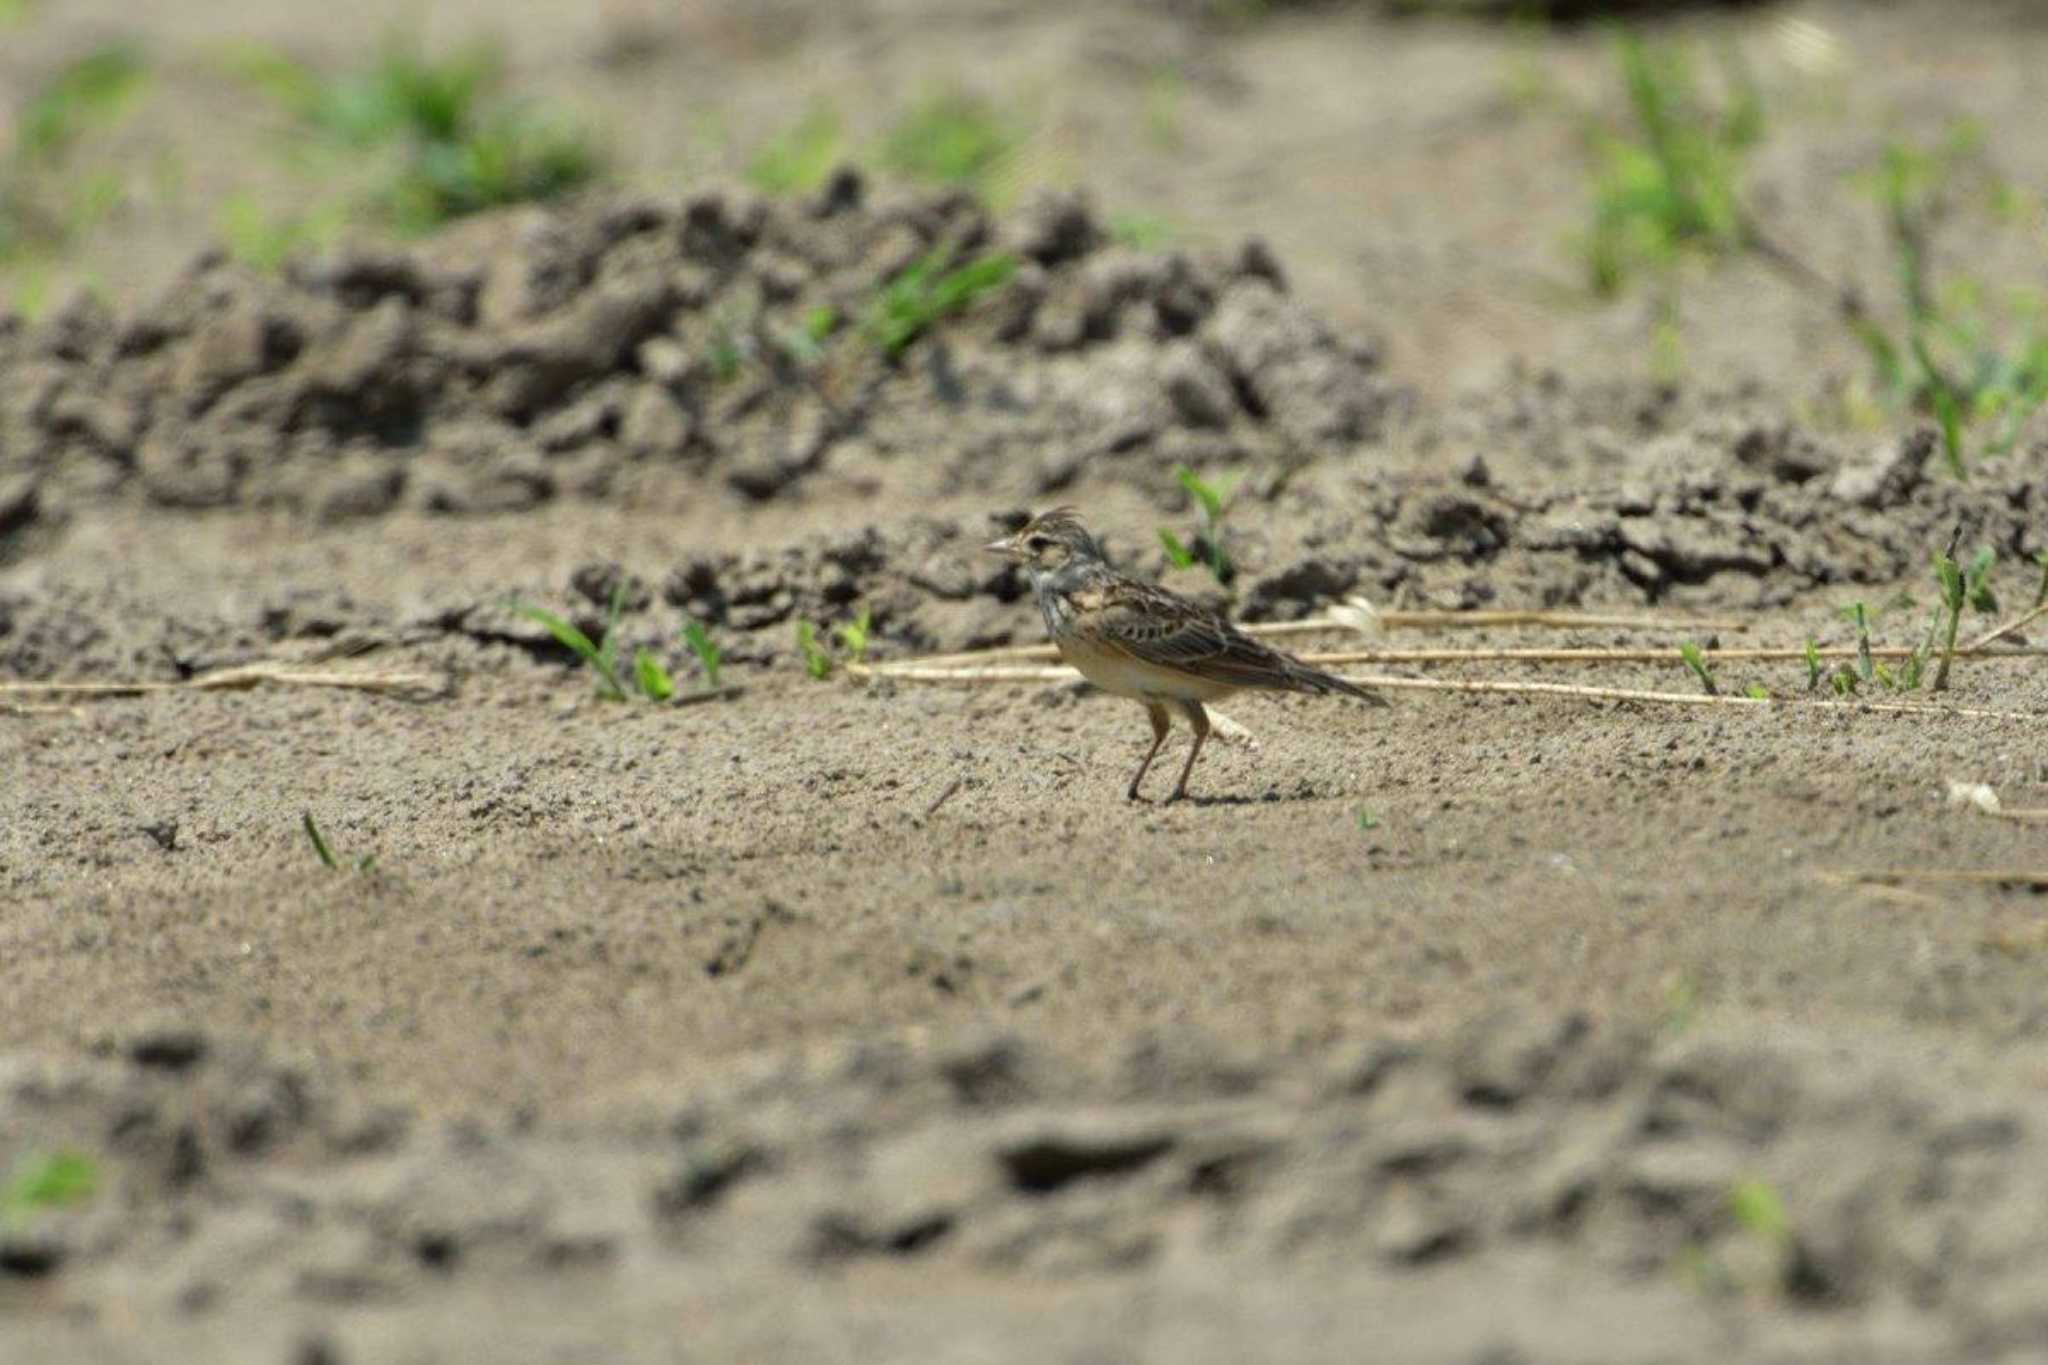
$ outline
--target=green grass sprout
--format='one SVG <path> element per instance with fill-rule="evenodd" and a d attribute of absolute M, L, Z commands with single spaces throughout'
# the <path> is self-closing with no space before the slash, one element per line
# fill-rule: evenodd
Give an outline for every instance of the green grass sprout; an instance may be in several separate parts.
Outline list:
<path fill-rule="evenodd" d="M 1825 669 L 1816 641 L 1810 637 L 1805 641 L 1805 663 L 1808 671 L 1807 690 L 1812 691 L 1816 689 L 1825 673 Z"/>
<path fill-rule="evenodd" d="M 1782 1197 L 1774 1186 L 1760 1179 L 1750 1177 L 1737 1180 L 1731 1187 L 1728 1198 L 1728 1212 L 1738 1226 L 1774 1249 L 1782 1249 L 1790 1245 L 1792 1238 L 1791 1223 Z"/>
<path fill-rule="evenodd" d="M 0 264 L 56 251 L 100 222 L 122 198 L 121 180 L 110 173 L 81 174 L 73 156 L 89 132 L 113 124 L 127 112 L 149 75 L 139 49 L 125 42 L 101 46 L 61 67 L 19 107 L 7 145 L 0 152 Z"/>
<path fill-rule="evenodd" d="M 1746 166 L 1766 131 L 1762 100 L 1732 47 L 1725 50 L 1719 92 L 1710 92 L 1686 49 L 1622 32 L 1614 49 L 1628 116 L 1621 122 L 1589 121 L 1591 224 L 1579 243 L 1590 285 L 1597 294 L 1613 297 L 1637 277 L 1648 276 L 1657 294 L 1650 368 L 1666 380 L 1681 377 L 1684 363 L 1678 325 L 1679 267 L 1687 258 L 1721 262 L 1747 256 L 1827 304 L 1863 346 L 1884 402 L 1931 418 L 1939 433 L 1946 467 L 1959 479 L 1966 478 L 1973 458 L 2002 456 L 2017 446 L 2034 414 L 2048 406 L 2048 310 L 2038 289 L 2007 289 L 1994 306 L 1991 292 L 1967 273 L 1935 273 L 1934 231 L 1964 189 L 1977 187 L 1994 210 L 2023 201 L 1987 167 L 1982 129 L 1961 121 L 1933 145 L 1891 142 L 1864 180 L 1881 213 L 1903 322 L 1888 322 L 1866 305 L 1861 289 L 1832 280 L 1766 234 L 1742 193 Z M 2012 210 L 2006 215 L 2015 225 L 2031 216 Z"/>
<path fill-rule="evenodd" d="M 797 646 L 807 674 L 814 680 L 822 681 L 829 677 L 833 669 L 833 661 L 829 653 L 818 640 L 816 628 L 809 620 L 800 620 L 796 623 L 795 632 Z"/>
<path fill-rule="evenodd" d="M 500 54 L 490 45 L 475 45 L 441 57 L 428 57 L 414 43 L 393 39 L 368 68 L 326 77 L 281 52 L 256 44 L 244 45 L 230 57 L 230 67 L 244 82 L 282 106 L 302 128 L 331 145 L 364 154 L 391 153 L 373 204 L 402 231 L 423 232 L 455 218 L 504 205 L 557 198 L 598 178 L 604 167 L 604 155 L 587 132 L 557 115 L 503 94 L 504 68 Z"/>
<path fill-rule="evenodd" d="M 1227 585 L 1234 576 L 1235 569 L 1226 549 L 1224 521 L 1227 499 L 1235 479 L 1213 483 L 1206 481 L 1189 466 L 1184 464 L 1175 466 L 1175 477 L 1200 510 L 1202 526 L 1201 541 L 1208 551 L 1205 562 L 1218 583 Z M 1175 567 L 1190 567 L 1195 561 L 1195 555 L 1171 532 L 1161 527 L 1160 539 Z"/>
<path fill-rule="evenodd" d="M 682 639 L 698 660 L 703 670 L 707 688 L 715 691 L 720 685 L 720 668 L 723 654 L 710 636 L 707 628 L 698 621 L 690 620 L 681 628 Z"/>
<path fill-rule="evenodd" d="M 800 366 L 814 366 L 824 358 L 826 342 L 838 326 L 839 318 L 837 310 L 830 305 L 820 305 L 806 313 L 800 326 L 793 328 L 781 328 L 776 331 L 775 338 L 784 353 Z"/>
<path fill-rule="evenodd" d="M 841 624 L 835 631 L 854 663 L 864 661 L 871 639 L 871 609 L 864 606 L 853 621 Z"/>
<path fill-rule="evenodd" d="M 894 360 L 938 321 L 965 310 L 981 297 L 1005 286 L 1016 272 L 1016 257 L 1005 253 L 987 255 L 949 270 L 944 268 L 945 253 L 941 250 L 926 255 L 883 287 L 867 319 L 867 334 L 890 360 Z"/>
<path fill-rule="evenodd" d="M 770 195 L 787 195 L 807 192 L 822 186 L 839 159 L 843 142 L 843 123 L 837 111 L 829 103 L 815 103 L 797 123 L 768 141 L 748 165 L 745 178 L 756 188 Z"/>
<path fill-rule="evenodd" d="M 1962 614 L 1966 608 L 1990 614 L 1997 613 L 1997 600 L 1989 585 L 1989 575 L 1995 564 L 1995 553 L 1987 547 L 1974 556 L 1967 569 L 1953 558 L 1962 529 L 1958 526 L 1946 549 L 1936 554 L 1934 564 L 1940 591 L 1940 612 L 1945 616 L 1941 657 L 1929 690 L 1946 691 Z"/>
<path fill-rule="evenodd" d="M 1011 157 L 1021 139 L 986 99 L 961 91 L 944 91 L 927 97 L 910 108 L 885 137 L 881 150 L 882 163 L 889 169 L 910 179 L 969 188 L 985 194 L 997 173 Z"/>
<path fill-rule="evenodd" d="M 1965 572 L 1965 595 L 1971 609 L 1981 614 L 1996 615 L 1999 610 L 1998 601 L 1988 581 L 1996 562 L 1996 552 L 1988 546 L 1979 549 Z"/>
<path fill-rule="evenodd" d="M 1870 643 L 1870 615 L 1866 604 L 1861 601 L 1856 601 L 1841 609 L 1843 615 L 1856 627 L 1858 652 L 1857 669 L 1862 681 L 1874 680 L 1875 672 Z"/>
<path fill-rule="evenodd" d="M 1632 122 L 1625 130 L 1596 126 L 1590 135 L 1594 154 L 1593 225 L 1584 247 L 1591 284 L 1599 294 L 1616 294 L 1631 275 L 1646 269 L 1667 273 L 1685 253 L 1728 257 L 1753 245 L 1756 235 L 1739 199 L 1738 182 L 1747 155 L 1764 136 L 1764 115 L 1757 91 L 1731 52 L 1726 59 L 1728 93 L 1721 108 L 1706 96 L 1688 53 L 1675 45 L 1651 44 L 1626 31 L 1617 39 L 1616 54 Z"/>
<path fill-rule="evenodd" d="M 340 863 L 318 826 L 310 810 L 302 810 L 301 823 L 318 859 L 330 871 L 340 871 Z M 368 873 L 374 866 L 376 859 L 374 854 L 364 854 L 355 860 L 355 870 L 360 873 Z"/>
<path fill-rule="evenodd" d="M 1719 690 L 1705 659 L 1703 651 L 1697 643 L 1688 641 L 1680 645 L 1680 653 L 1683 660 L 1697 677 L 1707 695 L 1719 695 Z"/>
<path fill-rule="evenodd" d="M 673 697 L 676 689 L 671 675 L 665 666 L 651 650 L 643 647 L 637 650 L 635 656 L 635 676 L 640 692 L 651 700 L 658 702 L 666 701 Z"/>
<path fill-rule="evenodd" d="M 1113 241 L 1136 250 L 1158 250 L 1172 243 L 1178 234 L 1172 223 L 1161 217 L 1138 213 L 1123 213 L 1110 216 L 1109 235 Z"/>
<path fill-rule="evenodd" d="M 2020 291 L 2006 308 L 1990 308 L 1981 284 L 1963 273 L 1938 282 L 1932 271 L 1934 226 L 1945 216 L 1965 177 L 1985 178 L 1981 130 L 1963 121 L 1932 147 L 1899 142 L 1887 145 L 1878 166 L 1865 180 L 1884 217 L 1904 323 L 1897 334 L 1883 326 L 1852 292 L 1847 298 L 1846 319 L 1870 358 L 1881 396 L 1895 406 L 1932 415 L 1941 434 L 1944 459 L 1954 476 L 1968 477 L 1968 432 L 1987 430 L 1977 454 L 1995 457 L 2011 452 L 2032 414 L 2048 402 L 2048 334 L 2038 296 Z"/>
<path fill-rule="evenodd" d="M 599 675 L 599 696 L 608 701 L 625 701 L 627 693 L 618 672 L 616 661 L 616 628 L 623 604 L 624 585 L 623 580 L 612 591 L 602 643 L 595 643 L 580 629 L 564 618 L 536 606 L 516 604 L 514 609 L 517 614 L 541 625 L 562 645 L 580 658 Z"/>
<path fill-rule="evenodd" d="M 43 1211 L 78 1206 L 92 1199 L 103 1184 L 99 1164 L 89 1156 L 73 1150 L 59 1150 L 24 1158 L 4 1186 L 0 1186 L 0 1213 L 8 1223 Z"/>
<path fill-rule="evenodd" d="M 302 826 L 320 862 L 329 870 L 339 870 L 339 864 L 332 851 L 322 835 L 310 810 L 303 810 L 302 815 Z"/>
<path fill-rule="evenodd" d="M 217 217 L 220 234 L 232 257 L 266 273 L 279 269 L 288 258 L 302 251 L 327 247 L 340 237 L 348 220 L 345 206 L 338 203 L 319 203 L 304 212 L 275 213 L 265 208 L 256 195 L 242 190 L 223 199 Z"/>
<path fill-rule="evenodd" d="M 18 156 L 46 163 L 59 161 L 88 129 L 117 119 L 148 73 L 137 48 L 122 42 L 100 47 L 62 67 L 48 83 L 32 97 L 20 113 L 15 128 L 15 151 Z"/>
<path fill-rule="evenodd" d="M 711 335 L 707 344 L 707 356 L 715 378 L 721 383 L 729 382 L 738 376 L 746 359 L 747 345 L 729 317 L 721 313 L 714 316 L 711 323 Z"/>

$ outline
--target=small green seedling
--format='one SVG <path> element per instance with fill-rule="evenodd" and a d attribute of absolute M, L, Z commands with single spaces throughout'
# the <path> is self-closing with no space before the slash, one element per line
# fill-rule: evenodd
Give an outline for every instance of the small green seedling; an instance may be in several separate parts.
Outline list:
<path fill-rule="evenodd" d="M 815 345 L 821 346 L 838 327 L 840 319 L 838 310 L 830 304 L 821 304 L 806 312 L 802 333 Z"/>
<path fill-rule="evenodd" d="M 294 254 L 331 245 L 347 228 L 347 207 L 339 202 L 318 204 L 303 212 L 274 211 L 253 191 L 239 191 L 222 200 L 217 216 L 217 228 L 232 257 L 263 272 L 275 272 Z"/>
<path fill-rule="evenodd" d="M 1902 690 L 1911 691 L 1918 690 L 1922 684 L 1928 652 L 1928 643 L 1924 642 L 1914 648 L 1905 660 L 1899 676 L 1899 686 Z"/>
<path fill-rule="evenodd" d="M 673 678 L 665 666 L 652 651 L 643 647 L 636 651 L 635 660 L 636 681 L 642 694 L 656 702 L 669 700 L 676 693 Z"/>
<path fill-rule="evenodd" d="M 1952 556 L 1960 533 L 1959 527 L 1947 550 L 1936 555 L 1935 567 L 1940 587 L 1940 608 L 1946 618 L 1942 653 L 1930 690 L 1946 690 L 1962 613 L 1966 607 L 1989 614 L 1997 612 L 1997 602 L 1987 580 L 1995 561 L 1995 553 L 1987 547 L 1979 551 L 1966 570 Z"/>
<path fill-rule="evenodd" d="M 302 811 L 302 826 L 309 839 L 320 862 L 329 870 L 338 870 L 339 863 L 322 835 L 310 811 Z"/>
<path fill-rule="evenodd" d="M 712 319 L 709 339 L 706 344 L 706 355 L 715 379 L 721 383 L 729 382 L 739 375 L 749 352 L 750 344 L 743 333 L 722 310 Z"/>
<path fill-rule="evenodd" d="M 1790 1220 L 1781 1195 L 1769 1182 L 1749 1176 L 1733 1183 L 1728 1196 L 1729 1214 L 1737 1224 L 1755 1238 L 1773 1248 L 1782 1249 L 1790 1244 L 1792 1236 Z"/>
<path fill-rule="evenodd" d="M 590 665 L 599 676 L 599 696 L 606 700 L 623 702 L 628 695 L 617 670 L 617 624 L 622 610 L 625 585 L 622 581 L 614 587 L 610 600 L 602 644 L 594 642 L 571 622 L 544 609 L 528 605 L 515 605 L 515 612 L 543 626 L 556 640 Z"/>
<path fill-rule="evenodd" d="M 509 204 L 555 198 L 594 180 L 603 169 L 603 154 L 587 133 L 564 120 L 502 95 L 503 61 L 494 49 L 480 45 L 443 57 L 429 57 L 410 44 L 394 40 L 367 69 L 329 77 L 276 50 L 257 44 L 244 45 L 230 60 L 237 75 L 287 109 L 305 129 L 329 145 L 361 155 L 395 148 L 376 203 L 404 231 L 424 231 L 459 216 Z"/>
<path fill-rule="evenodd" d="M 81 174 L 70 156 L 89 131 L 114 123 L 124 114 L 148 75 L 138 49 L 121 42 L 95 49 L 59 69 L 17 109 L 10 138 L 0 146 L 0 264 L 52 252 L 103 220 L 119 204 L 123 193 L 120 178 L 111 172 Z"/>
<path fill-rule="evenodd" d="M 1846 321 L 1869 355 L 1882 395 L 1895 405 L 1931 414 L 1940 432 L 1945 460 L 1957 479 L 1967 478 L 1965 442 L 1969 428 L 1990 429 L 1980 453 L 1993 457 L 2011 452 L 2030 417 L 2048 401 L 2048 330 L 2043 329 L 2038 295 L 2016 290 L 2006 307 L 1987 305 L 1981 282 L 1964 274 L 1938 282 L 1931 270 L 1933 233 L 1966 169 L 1984 175 L 1981 128 L 1963 121 L 1931 148 L 1899 142 L 1888 145 L 1869 183 L 1884 217 L 1905 317 L 1902 335 L 1893 336 L 1851 295 Z M 1994 194 L 2010 189 L 1993 176 Z"/>
<path fill-rule="evenodd" d="M 1172 243 L 1177 233 L 1173 225 L 1167 219 L 1145 214 L 1130 213 L 1111 216 L 1108 232 L 1112 241 L 1136 250 L 1148 251 L 1161 249 Z"/>
<path fill-rule="evenodd" d="M 1870 620 L 1867 605 L 1861 601 L 1856 601 L 1841 609 L 1843 615 L 1856 627 L 1858 652 L 1857 669 L 1862 681 L 1874 681 L 1875 669 L 1871 651 L 1869 630 Z"/>
<path fill-rule="evenodd" d="M 865 323 L 868 335 L 890 360 L 895 360 L 917 339 L 937 322 L 969 307 L 979 298 L 1006 285 L 1016 271 L 1016 258 L 1006 253 L 991 254 L 946 271 L 943 251 L 936 251 L 920 259 L 883 287 Z"/>
<path fill-rule="evenodd" d="M 1989 584 L 1989 576 L 1996 563 L 1996 552 L 1988 546 L 1979 549 L 1965 573 L 1965 596 L 1972 610 L 1984 615 L 1996 615 L 1999 609 L 1998 601 Z"/>
<path fill-rule="evenodd" d="M 815 103 L 800 121 L 765 144 L 747 168 L 747 179 L 758 189 L 773 196 L 807 192 L 823 184 L 838 159 L 843 140 L 842 122 L 837 110 L 827 103 Z"/>
<path fill-rule="evenodd" d="M 2041 578 L 2033 604 L 2034 608 L 2039 608 L 2048 602 L 2048 550 L 2036 555 L 2036 561 L 2041 570 Z"/>
<path fill-rule="evenodd" d="M 830 305 L 822 305 L 807 312 L 801 327 L 779 329 L 774 336 L 782 351 L 800 366 L 811 366 L 823 359 L 825 352 L 824 344 L 838 325 L 838 311 Z"/>
<path fill-rule="evenodd" d="M 890 169 L 911 179 L 968 187 L 984 193 L 1014 150 L 1019 138 L 988 102 L 965 92 L 951 91 L 933 95 L 913 107 L 889 133 L 881 149 L 883 163 Z"/>
<path fill-rule="evenodd" d="M 1837 666 L 1830 678 L 1830 684 L 1837 697 L 1850 698 L 1857 694 L 1860 682 L 1859 676 L 1853 668 L 1845 663 Z"/>
<path fill-rule="evenodd" d="M 795 632 L 797 645 L 807 673 L 812 679 L 822 681 L 829 677 L 833 669 L 833 661 L 829 653 L 818 640 L 815 626 L 810 621 L 801 620 L 796 623 Z"/>
<path fill-rule="evenodd" d="M 317 858 L 329 871 L 339 871 L 340 862 L 325 839 L 309 809 L 302 811 L 302 827 L 312 845 Z M 355 861 L 355 870 L 360 873 L 366 873 L 372 870 L 376 860 L 374 854 L 364 854 Z"/>
<path fill-rule="evenodd" d="M 1810 637 L 1805 641 L 1805 661 L 1808 672 L 1807 691 L 1816 690 L 1825 672 L 1825 668 L 1816 641 Z"/>
<path fill-rule="evenodd" d="M 1618 40 L 1617 56 L 1633 122 L 1627 130 L 1596 128 L 1591 136 L 1596 162 L 1593 184 L 1593 226 L 1584 246 L 1592 285 L 1600 294 L 1616 293 L 1632 273 L 1647 268 L 1668 275 L 1684 253 L 1728 257 L 1756 245 L 1753 228 L 1741 204 L 1738 184 L 1744 161 L 1763 135 L 1763 109 L 1755 88 L 1731 52 L 1727 61 L 1729 98 L 1718 111 L 1703 92 L 1688 55 L 1679 47 L 1647 43 L 1625 32 Z"/>
<path fill-rule="evenodd" d="M 1381 823 L 1379 817 L 1367 810 L 1360 810 L 1356 817 L 1357 827 L 1362 831 L 1370 831 L 1378 828 Z"/>
<path fill-rule="evenodd" d="M 9 1223 L 44 1211 L 77 1206 L 90 1200 L 97 1192 L 102 1182 L 98 1163 L 90 1156 L 71 1150 L 60 1150 L 26 1158 L 0 1190 L 0 1220 Z"/>
<path fill-rule="evenodd" d="M 1175 467 L 1176 479 L 1201 510 L 1202 537 L 1208 549 L 1207 565 L 1217 582 L 1227 584 L 1236 572 L 1225 546 L 1224 520 L 1226 504 L 1234 479 L 1213 483 L 1206 481 L 1191 468 L 1183 464 Z M 1179 568 L 1191 567 L 1196 556 L 1171 532 L 1161 527 L 1160 539 L 1171 561 Z"/>
<path fill-rule="evenodd" d="M 1771 695 L 1768 689 L 1760 684 L 1751 684 L 1745 691 L 1745 695 L 1752 700 L 1763 701 L 1769 700 Z"/>
<path fill-rule="evenodd" d="M 707 688 L 715 690 L 719 687 L 720 669 L 722 653 L 702 624 L 692 619 L 682 627 L 681 635 L 684 642 L 696 656 L 703 670 Z"/>
<path fill-rule="evenodd" d="M 1705 692 L 1709 695 L 1719 695 L 1719 690 L 1708 666 L 1701 648 L 1697 643 L 1688 641 L 1680 646 L 1681 658 L 1698 678 Z"/>
<path fill-rule="evenodd" d="M 864 660 L 871 638 L 871 610 L 864 606 L 855 619 L 838 627 L 836 633 L 853 661 L 857 663 Z"/>

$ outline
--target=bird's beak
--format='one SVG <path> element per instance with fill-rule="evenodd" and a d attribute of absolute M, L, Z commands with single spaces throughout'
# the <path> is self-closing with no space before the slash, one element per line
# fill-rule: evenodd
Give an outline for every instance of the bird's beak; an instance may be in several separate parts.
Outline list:
<path fill-rule="evenodd" d="M 1013 560 L 1019 558 L 1015 536 L 1002 538 L 991 542 L 982 547 L 984 552 L 998 555 Z"/>

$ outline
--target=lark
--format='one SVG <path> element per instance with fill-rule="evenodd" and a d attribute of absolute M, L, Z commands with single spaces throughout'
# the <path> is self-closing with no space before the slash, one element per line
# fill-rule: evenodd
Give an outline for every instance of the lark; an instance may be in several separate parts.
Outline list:
<path fill-rule="evenodd" d="M 1385 706 L 1381 697 L 1259 642 L 1208 609 L 1161 587 L 1133 579 L 1111 568 L 1100 546 L 1071 507 L 1045 512 L 1011 535 L 984 547 L 1019 564 L 1029 576 L 1050 636 L 1063 658 L 1099 689 L 1145 705 L 1155 738 L 1126 791 L 1128 800 L 1139 800 L 1142 781 L 1172 728 L 1170 708 L 1180 710 L 1193 730 L 1193 745 L 1168 802 L 1187 796 L 1187 782 L 1212 727 L 1203 705 L 1245 688 L 1342 695 Z"/>

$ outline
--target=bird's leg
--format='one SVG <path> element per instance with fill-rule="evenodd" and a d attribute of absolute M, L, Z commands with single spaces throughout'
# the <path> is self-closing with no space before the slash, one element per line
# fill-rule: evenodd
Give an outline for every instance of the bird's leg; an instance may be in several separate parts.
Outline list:
<path fill-rule="evenodd" d="M 1169 798 L 1169 802 L 1185 797 L 1187 781 L 1211 728 L 1205 709 L 1199 701 L 1189 700 L 1180 703 L 1190 722 L 1194 735 L 1192 748 L 1174 791 Z"/>
<path fill-rule="evenodd" d="M 1146 703 L 1154 734 L 1154 741 L 1132 780 L 1127 793 L 1127 800 L 1137 800 L 1139 796 L 1139 786 L 1170 730 L 1171 724 L 1169 713 L 1163 705 L 1156 703 Z"/>

